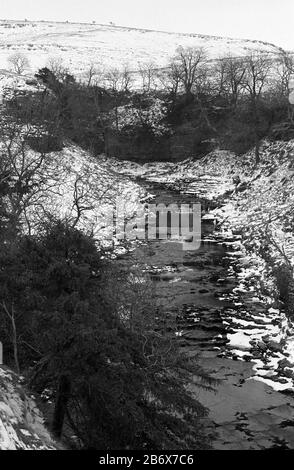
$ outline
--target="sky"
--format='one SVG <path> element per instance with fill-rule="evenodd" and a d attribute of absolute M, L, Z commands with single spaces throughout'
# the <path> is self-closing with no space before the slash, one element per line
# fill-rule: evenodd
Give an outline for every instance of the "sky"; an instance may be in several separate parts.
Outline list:
<path fill-rule="evenodd" d="M 294 0 L 144 0 L 4 0 L 0 0 L 0 13 L 1 19 L 10 19 L 47 20 L 60 21 L 108 23 L 112 21 L 117 25 L 176 32 L 194 33 L 261 40 L 273 43 L 284 48 L 294 50 Z"/>

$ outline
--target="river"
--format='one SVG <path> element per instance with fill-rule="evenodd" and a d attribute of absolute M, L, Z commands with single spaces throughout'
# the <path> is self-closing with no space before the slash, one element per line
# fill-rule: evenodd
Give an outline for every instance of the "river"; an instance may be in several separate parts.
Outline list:
<path fill-rule="evenodd" d="M 256 349 L 255 354 L 249 353 L 246 343 L 256 335 L 261 338 L 278 321 L 274 314 L 270 318 L 264 305 L 257 300 L 254 286 L 244 295 L 234 293 L 238 288 L 238 250 L 219 237 L 210 221 L 202 224 L 202 240 L 200 248 L 194 251 L 183 251 L 181 242 L 174 240 L 154 240 L 136 249 L 132 256 L 139 259 L 144 258 L 149 275 L 153 282 L 156 299 L 162 310 L 177 318 L 177 334 L 184 352 L 190 355 L 198 355 L 199 362 L 214 377 L 221 380 L 215 392 L 193 387 L 193 394 L 210 410 L 206 425 L 208 432 L 216 433 L 212 445 L 214 449 L 268 449 L 273 448 L 294 449 L 294 403 L 293 392 L 276 390 L 258 379 L 270 372 L 270 361 L 279 359 L 279 352 L 271 351 L 269 356 Z M 140 179 L 139 181 L 149 193 L 154 195 L 153 203 L 176 204 L 200 202 L 195 195 L 182 193 L 168 189 L 161 184 L 150 183 Z M 210 202 L 201 199 L 202 207 L 209 210 Z M 270 375 L 283 385 L 283 377 Z M 239 341 L 239 336 L 246 342 Z"/>

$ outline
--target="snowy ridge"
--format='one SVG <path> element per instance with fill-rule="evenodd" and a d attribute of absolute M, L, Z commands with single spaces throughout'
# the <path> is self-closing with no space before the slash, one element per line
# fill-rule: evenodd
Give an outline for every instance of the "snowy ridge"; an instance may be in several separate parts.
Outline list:
<path fill-rule="evenodd" d="M 228 38 L 195 34 L 172 33 L 107 25 L 91 24 L 17 21 L 0 20 L 0 69 L 7 69 L 7 57 L 17 51 L 25 53 L 31 62 L 32 69 L 36 69 L 44 66 L 49 56 L 59 56 L 72 72 L 80 76 L 91 62 L 102 64 L 106 67 L 120 67 L 127 63 L 133 71 L 138 69 L 138 62 L 143 63 L 155 62 L 160 68 L 166 66 L 168 59 L 175 51 L 178 46 L 184 46 L 204 47 L 212 59 L 224 55 L 244 55 L 252 51 L 263 51 L 274 55 L 281 52 L 280 48 L 274 45 L 260 41 Z"/>

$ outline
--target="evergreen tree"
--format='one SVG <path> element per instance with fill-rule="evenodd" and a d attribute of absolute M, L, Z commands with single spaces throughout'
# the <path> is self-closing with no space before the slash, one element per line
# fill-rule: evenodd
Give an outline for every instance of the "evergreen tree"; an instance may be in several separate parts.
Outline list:
<path fill-rule="evenodd" d="M 172 350 L 170 340 L 146 325 L 146 332 L 142 334 L 142 318 L 139 329 L 128 327 L 122 318 L 117 307 L 106 294 L 104 278 L 106 266 L 92 239 L 60 222 L 47 228 L 45 235 L 37 237 L 23 237 L 10 253 L 2 257 L 0 276 L 1 289 L 0 298 L 8 307 L 12 305 L 16 314 L 21 368 L 26 369 L 34 364 L 30 371 L 31 382 L 40 393 L 45 387 L 54 390 L 55 402 L 52 429 L 57 436 L 61 436 L 64 420 L 86 448 L 185 448 L 206 446 L 207 442 L 202 434 L 199 418 L 205 415 L 205 410 L 190 394 L 185 387 L 188 371 L 203 379 L 206 375 L 190 361 L 178 354 L 175 343 Z"/>

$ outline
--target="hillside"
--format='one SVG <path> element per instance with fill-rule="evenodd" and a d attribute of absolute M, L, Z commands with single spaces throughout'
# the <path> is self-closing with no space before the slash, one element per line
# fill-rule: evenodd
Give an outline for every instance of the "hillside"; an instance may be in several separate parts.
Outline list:
<path fill-rule="evenodd" d="M 280 52 L 280 47 L 265 42 L 250 40 L 228 38 L 195 34 L 172 33 L 131 28 L 110 25 L 67 23 L 16 21 L 0 20 L 0 69 L 7 69 L 7 56 L 17 51 L 21 51 L 27 55 L 33 69 L 44 66 L 50 56 L 60 56 L 74 73 L 82 75 L 85 68 L 90 62 L 101 63 L 105 66 L 121 66 L 127 63 L 132 69 L 137 69 L 139 62 L 143 63 L 154 62 L 160 66 L 166 65 L 168 58 L 173 54 L 178 46 L 185 46 L 205 47 L 211 58 L 230 54 L 235 55 L 244 55 L 251 51 L 261 51 L 276 54 Z M 197 23 L 194 29 L 197 30 Z"/>
<path fill-rule="evenodd" d="M 290 74 L 289 63 L 279 64 L 285 81 L 282 87 L 273 72 L 278 64 L 262 54 L 238 61 L 238 57 L 253 50 L 273 56 L 281 49 L 261 42 L 123 28 L 112 25 L 0 21 L 0 120 L 0 228 L 1 240 L 0 339 L 3 344 L 5 365 L 21 371 L 22 377 L 0 367 L 0 449 L 57 448 L 45 429 L 34 399 L 25 392 L 25 382 L 32 388 L 55 436 L 60 437 L 65 446 L 82 449 L 143 448 L 200 448 L 223 448 L 237 449 L 294 448 L 293 426 L 294 360 L 294 238 L 293 233 L 294 147 L 293 110 L 289 105 Z M 153 86 L 120 90 L 81 83 L 83 72 L 94 61 L 104 67 L 123 65 L 125 60 L 135 70 L 139 62 L 155 61 L 163 67 L 178 45 L 204 46 L 211 59 L 230 53 L 237 57 L 204 65 L 192 84 L 177 75 L 177 86 L 161 90 Z M 175 204 L 185 207 L 200 201 L 203 222 L 202 245 L 197 249 L 183 250 L 180 242 L 188 243 L 179 217 L 177 239 L 144 239 L 152 214 L 146 203 Z M 24 52 L 31 62 L 31 75 L 51 57 L 59 56 L 77 80 L 69 74 L 59 77 L 47 68 L 39 71 L 35 79 L 8 71 L 7 58 L 14 51 Z M 259 95 L 251 91 L 257 77 L 262 76 Z M 174 419 L 189 408 L 188 421 Z M 239 89 L 231 88 L 232 79 L 239 78 Z M 157 401 L 164 410 L 157 413 Z M 205 392 L 198 391 L 204 382 Z"/>
<path fill-rule="evenodd" d="M 35 403 L 34 397 L 27 395 L 18 376 L 4 367 L 0 367 L 0 450 L 43 450 L 56 449 L 57 447 L 43 423 L 44 421 Z"/>

